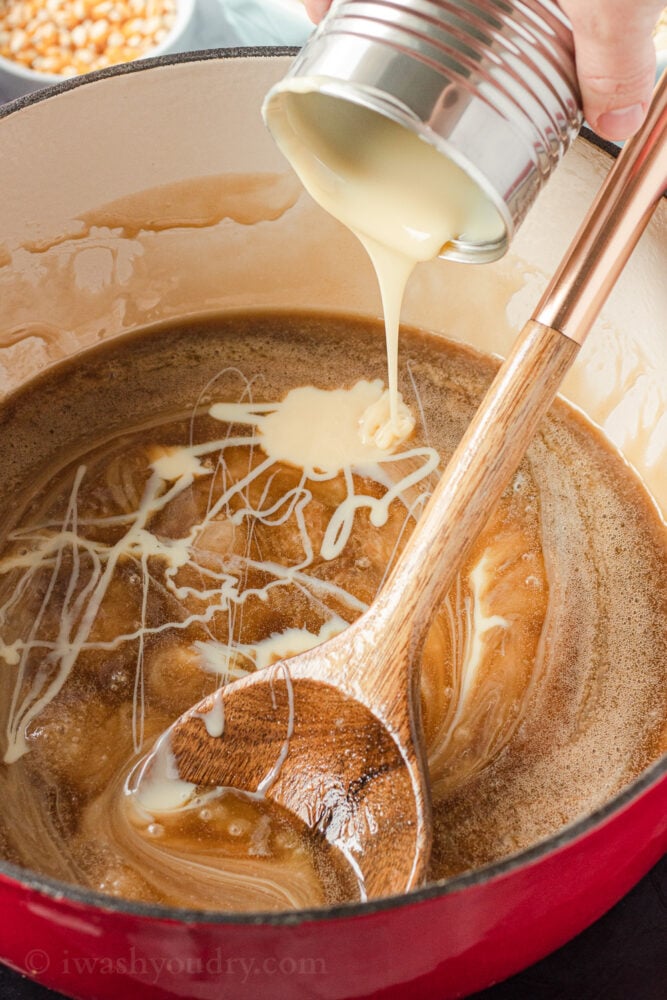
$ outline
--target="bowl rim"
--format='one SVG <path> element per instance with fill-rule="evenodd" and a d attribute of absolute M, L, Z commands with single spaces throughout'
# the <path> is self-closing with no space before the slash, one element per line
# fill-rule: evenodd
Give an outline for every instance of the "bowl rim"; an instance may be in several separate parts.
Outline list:
<path fill-rule="evenodd" d="M 159 57 L 166 53 L 167 49 L 176 42 L 187 29 L 194 14 L 197 0 L 175 0 L 176 8 L 176 15 L 174 23 L 167 35 L 159 44 L 146 50 L 146 56 L 138 56 L 131 61 L 134 63 L 147 59 Z M 23 80 L 28 84 L 42 84 L 46 87 L 64 80 L 70 80 L 76 78 L 34 70 L 24 66 L 16 61 L 0 55 L 0 74 L 4 74 L 18 80 Z M 92 76 L 92 74 L 80 74 L 79 76 Z"/>
<path fill-rule="evenodd" d="M 520 869 L 529 867 L 564 850 L 613 819 L 650 790 L 667 781 L 667 753 L 664 753 L 608 801 L 525 849 L 482 867 L 396 895 L 363 902 L 349 902 L 331 906 L 272 912 L 227 912 L 178 907 L 115 898 L 94 890 L 41 875 L 0 858 L 0 882 L 14 883 L 58 902 L 66 902 L 125 917 L 201 925 L 247 925 L 277 927 L 366 916 L 437 899 L 503 879 Z M 61 79 L 54 85 L 22 96 L 0 106 L 0 120 L 37 103 L 56 97 L 70 90 L 111 77 L 178 64 L 215 60 L 293 57 L 301 50 L 293 45 L 213 49 L 163 55 L 121 64 L 76 77 Z M 616 157 L 621 149 L 584 127 L 579 135 L 612 157 Z"/>

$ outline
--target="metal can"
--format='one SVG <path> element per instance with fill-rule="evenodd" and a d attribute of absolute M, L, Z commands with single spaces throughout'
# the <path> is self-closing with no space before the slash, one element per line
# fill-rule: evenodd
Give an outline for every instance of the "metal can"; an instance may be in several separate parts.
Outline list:
<path fill-rule="evenodd" d="M 505 252 L 524 217 L 578 131 L 583 118 L 575 68 L 573 38 L 568 21 L 555 2 L 541 0 L 335 0 L 329 12 L 300 53 L 285 77 L 268 93 L 262 110 L 269 129 L 286 96 L 315 91 L 366 107 L 415 132 L 464 169 L 496 207 L 506 228 L 503 237 L 490 243 L 456 239 L 443 251 L 443 256 L 468 263 L 495 260 Z"/>

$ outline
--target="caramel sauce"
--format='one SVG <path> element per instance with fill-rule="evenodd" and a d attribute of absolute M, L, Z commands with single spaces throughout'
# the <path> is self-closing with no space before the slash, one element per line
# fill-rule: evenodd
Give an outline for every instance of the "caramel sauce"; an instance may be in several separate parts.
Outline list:
<path fill-rule="evenodd" d="M 5 857 L 28 868 L 116 896 L 210 909 L 282 910 L 360 898 L 359 882 L 338 855 L 297 821 L 262 801 L 215 789 L 184 788 L 170 775 L 151 801 L 128 806 L 127 782 L 149 748 L 179 714 L 227 681 L 270 664 L 340 631 L 371 603 L 496 369 L 495 361 L 418 331 L 404 331 L 401 391 L 417 423 L 410 438 L 387 447 L 353 432 L 382 392 L 387 357 L 378 325 L 323 316 L 260 313 L 221 316 L 211 322 L 155 328 L 101 347 L 53 370 L 5 402 L 0 413 L 0 446 L 5 474 L 0 500 L 5 531 L 0 560 L 0 753 L 0 847 Z M 623 461 L 580 416 L 560 402 L 554 407 L 437 616 L 423 658 L 422 705 L 437 828 L 430 878 L 444 878 L 520 851 L 606 801 L 667 748 L 667 543 L 665 527 L 650 499 Z M 217 732 L 225 721 L 214 713 L 203 722 Z"/>

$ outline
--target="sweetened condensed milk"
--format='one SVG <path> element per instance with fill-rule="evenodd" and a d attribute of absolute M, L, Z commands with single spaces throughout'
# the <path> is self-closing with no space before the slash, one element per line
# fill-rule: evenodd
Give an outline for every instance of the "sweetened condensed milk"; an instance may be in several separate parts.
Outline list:
<path fill-rule="evenodd" d="M 293 90 L 269 116 L 272 132 L 305 187 L 318 204 L 355 233 L 368 252 L 378 277 L 384 315 L 388 363 L 388 392 L 375 412 L 377 439 L 387 445 L 404 438 L 411 428 L 410 415 L 402 408 L 397 386 L 397 364 L 400 311 L 406 284 L 417 263 L 434 259 L 457 238 L 464 237 L 471 243 L 492 244 L 501 239 L 506 229 L 499 213 L 474 180 L 452 160 L 410 130 L 365 107 L 318 92 L 307 82 L 292 81 Z"/>

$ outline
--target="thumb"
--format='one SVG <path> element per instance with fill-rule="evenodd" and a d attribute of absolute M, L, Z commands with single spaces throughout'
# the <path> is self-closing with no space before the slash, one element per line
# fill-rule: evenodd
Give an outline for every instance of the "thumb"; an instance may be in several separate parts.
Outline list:
<path fill-rule="evenodd" d="M 304 0 L 304 4 L 308 15 L 313 22 L 317 24 L 324 16 L 331 4 L 332 0 Z"/>
<path fill-rule="evenodd" d="M 626 139 L 638 129 L 644 119 L 655 81 L 655 51 L 652 34 L 664 1 L 630 0 L 561 0 L 560 5 L 573 25 L 577 71 L 586 117 L 593 129 L 606 138 L 614 140 Z"/>

